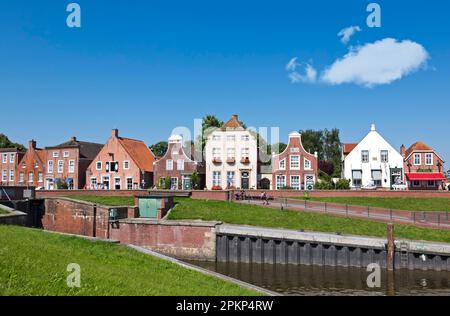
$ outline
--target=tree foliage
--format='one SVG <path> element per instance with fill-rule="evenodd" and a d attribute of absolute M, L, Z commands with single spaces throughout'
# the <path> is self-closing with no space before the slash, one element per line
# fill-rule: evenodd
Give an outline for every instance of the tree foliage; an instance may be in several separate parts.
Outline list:
<path fill-rule="evenodd" d="M 27 149 L 21 144 L 15 143 L 9 140 L 9 138 L 4 134 L 0 134 L 0 148 L 15 148 L 21 151 L 25 151 Z"/>
<path fill-rule="evenodd" d="M 155 156 L 158 157 L 163 157 L 165 154 L 168 148 L 168 142 L 166 141 L 162 141 L 160 142 L 159 142 L 150 146 L 150 148 Z"/>

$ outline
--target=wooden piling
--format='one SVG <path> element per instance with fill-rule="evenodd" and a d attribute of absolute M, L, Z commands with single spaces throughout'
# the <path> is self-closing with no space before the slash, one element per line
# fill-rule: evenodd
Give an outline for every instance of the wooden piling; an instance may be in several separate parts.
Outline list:
<path fill-rule="evenodd" d="M 394 269 L 394 264 L 395 246 L 394 231 L 394 227 L 393 223 L 388 223 L 387 228 L 387 269 L 391 271 L 395 270 Z"/>

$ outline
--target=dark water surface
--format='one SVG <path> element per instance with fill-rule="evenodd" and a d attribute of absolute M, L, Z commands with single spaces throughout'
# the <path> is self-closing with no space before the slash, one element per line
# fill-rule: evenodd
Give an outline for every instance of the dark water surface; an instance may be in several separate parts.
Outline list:
<path fill-rule="evenodd" d="M 234 263 L 224 263 L 189 261 L 189 263 L 262 287 L 286 295 L 446 295 L 450 295 L 450 272 L 444 272 L 413 270 L 398 270 L 391 274 L 381 269 L 381 288 L 372 289 L 367 286 L 367 279 L 370 273 L 360 268 L 353 268 L 295 265 L 281 265 Z"/>

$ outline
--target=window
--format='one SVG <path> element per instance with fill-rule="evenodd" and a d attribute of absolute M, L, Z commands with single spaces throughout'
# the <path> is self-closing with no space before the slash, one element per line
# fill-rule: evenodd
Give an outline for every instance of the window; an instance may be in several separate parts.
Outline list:
<path fill-rule="evenodd" d="M 428 183 L 428 187 L 434 187 L 435 185 L 435 181 L 433 180 L 429 180 Z"/>
<path fill-rule="evenodd" d="M 433 165 L 433 154 L 431 153 L 426 153 L 425 156 L 425 161 L 426 165 L 431 166 L 429 165 Z"/>
<path fill-rule="evenodd" d="M 44 173 L 40 172 L 38 174 L 38 182 L 41 183 L 43 182 L 43 174 Z"/>
<path fill-rule="evenodd" d="M 96 190 L 98 188 L 97 185 L 97 178 L 93 178 L 95 177 L 91 178 L 91 188 L 92 190 Z"/>
<path fill-rule="evenodd" d="M 249 141 L 250 140 L 250 136 L 248 135 L 242 135 L 241 137 L 241 141 Z"/>
<path fill-rule="evenodd" d="M 132 190 L 133 188 L 133 178 L 128 177 L 126 180 L 126 186 L 127 190 Z"/>
<path fill-rule="evenodd" d="M 53 173 L 54 169 L 53 170 L 54 162 L 51 160 L 50 159 L 47 163 L 48 167 L 48 173 Z"/>
<path fill-rule="evenodd" d="M 284 159 L 280 161 L 279 164 L 279 169 L 281 170 L 285 170 L 286 164 L 286 163 L 285 159 Z"/>
<path fill-rule="evenodd" d="M 213 135 L 212 140 L 215 141 L 220 141 L 221 139 L 220 135 Z"/>
<path fill-rule="evenodd" d="M 23 172 L 20 172 L 19 175 L 19 182 L 22 183 L 24 182 L 24 176 L 25 176 Z"/>
<path fill-rule="evenodd" d="M 35 167 L 36 169 L 39 168 L 39 162 L 36 161 L 35 163 Z"/>
<path fill-rule="evenodd" d="M 364 149 L 361 153 L 361 159 L 362 163 L 368 163 L 369 161 L 369 151 L 365 150 Z"/>
<path fill-rule="evenodd" d="M 415 187 L 419 187 L 420 185 L 420 181 L 414 180 L 413 183 L 414 188 Z"/>
<path fill-rule="evenodd" d="M 183 159 L 179 159 L 178 161 L 177 159 L 177 170 L 182 171 L 184 170 L 184 161 Z"/>
<path fill-rule="evenodd" d="M 241 151 L 241 158 L 249 158 L 249 148 L 242 148 Z"/>
<path fill-rule="evenodd" d="M 360 170 L 353 170 L 352 173 L 352 180 L 353 186 L 358 187 L 360 187 L 362 184 L 362 171 Z"/>
<path fill-rule="evenodd" d="M 300 156 L 290 156 L 290 169 L 299 170 L 300 168 Z"/>
<path fill-rule="evenodd" d="M 70 173 L 74 173 L 75 171 L 75 162 L 74 160 L 70 160 L 69 162 L 69 166 L 68 170 L 69 168 L 68 172 Z"/>
<path fill-rule="evenodd" d="M 172 177 L 171 180 L 171 190 L 178 190 L 178 178 L 176 177 Z"/>
<path fill-rule="evenodd" d="M 286 187 L 286 177 L 282 175 L 278 175 L 276 179 L 276 186 L 277 190 L 280 190 Z"/>
<path fill-rule="evenodd" d="M 7 154 L 3 154 L 2 157 L 2 163 L 6 164 L 7 163 L 8 155 Z"/>
<path fill-rule="evenodd" d="M 123 164 L 123 169 L 125 170 L 129 170 L 129 165 L 130 165 L 129 161 L 124 161 Z"/>
<path fill-rule="evenodd" d="M 380 187 L 382 186 L 382 171 L 380 170 L 372 170 L 372 178 L 375 186 Z"/>
<path fill-rule="evenodd" d="M 227 159 L 235 159 L 235 148 L 228 148 L 227 151 Z"/>
<path fill-rule="evenodd" d="M 167 160 L 166 163 L 166 170 L 173 170 L 173 160 Z"/>
<path fill-rule="evenodd" d="M 300 176 L 291 176 L 290 185 L 291 188 L 295 190 L 300 190 Z"/>
<path fill-rule="evenodd" d="M 102 162 L 98 161 L 100 162 L 96 162 L 96 170 L 102 170 Z"/>
<path fill-rule="evenodd" d="M 15 155 L 16 154 L 12 153 L 10 155 L 10 163 L 14 163 L 15 161 Z"/>
<path fill-rule="evenodd" d="M 421 154 L 417 153 L 415 154 L 414 155 L 414 165 L 421 165 Z"/>
<path fill-rule="evenodd" d="M 64 167 L 64 162 L 63 160 L 59 160 L 58 163 L 58 173 L 61 174 L 63 173 Z"/>
<path fill-rule="evenodd" d="M 69 156 L 69 152 L 68 151 L 64 151 L 63 156 L 64 158 L 68 158 Z"/>
<path fill-rule="evenodd" d="M 228 172 L 227 173 L 227 187 L 234 187 L 235 185 L 235 173 L 234 171 L 230 171 Z"/>
<path fill-rule="evenodd" d="M 234 142 L 236 138 L 235 137 L 234 135 L 228 135 L 227 138 L 227 142 Z"/>
<path fill-rule="evenodd" d="M 213 186 L 220 186 L 221 184 L 221 172 L 219 171 L 214 171 L 213 174 Z"/>
<path fill-rule="evenodd" d="M 311 168 L 311 161 L 305 158 L 304 161 L 304 169 L 306 170 L 310 170 Z"/>
<path fill-rule="evenodd" d="M 114 178 L 114 189 L 117 190 L 121 190 L 121 179 L 117 177 L 118 178 Z"/>
<path fill-rule="evenodd" d="M 53 152 L 53 158 L 59 158 L 59 153 L 57 152 Z"/>
<path fill-rule="evenodd" d="M 2 182 L 6 182 L 7 180 L 7 170 L 3 170 L 2 173 Z"/>
<path fill-rule="evenodd" d="M 383 163 L 387 163 L 389 162 L 388 155 L 388 151 L 386 150 L 382 150 L 380 154 L 381 162 Z"/>
<path fill-rule="evenodd" d="M 10 182 L 14 182 L 15 178 L 15 174 L 14 170 L 10 170 Z"/>
<path fill-rule="evenodd" d="M 34 173 L 33 172 L 29 172 L 29 177 L 28 181 L 29 183 L 33 183 L 34 181 Z"/>
<path fill-rule="evenodd" d="M 220 148 L 216 147 L 214 148 L 213 149 L 213 158 L 216 159 L 220 159 L 221 153 L 221 152 Z"/>

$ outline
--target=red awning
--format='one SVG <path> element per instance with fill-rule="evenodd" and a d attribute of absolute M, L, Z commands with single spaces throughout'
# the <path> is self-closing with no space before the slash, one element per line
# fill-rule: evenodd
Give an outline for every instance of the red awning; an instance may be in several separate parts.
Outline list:
<path fill-rule="evenodd" d="M 424 180 L 422 181 L 435 180 L 445 180 L 445 178 L 443 174 L 437 173 L 406 173 L 406 176 L 408 180 L 413 181 L 417 181 Z"/>

